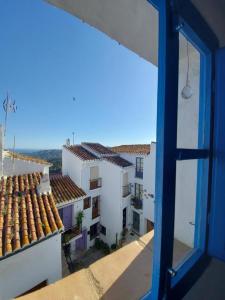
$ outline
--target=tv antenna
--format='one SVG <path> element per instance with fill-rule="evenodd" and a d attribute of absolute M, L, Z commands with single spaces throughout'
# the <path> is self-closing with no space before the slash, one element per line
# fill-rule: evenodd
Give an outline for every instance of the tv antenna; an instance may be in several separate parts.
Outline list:
<path fill-rule="evenodd" d="M 6 98 L 3 102 L 3 108 L 5 112 L 5 117 L 4 132 L 4 136 L 6 135 L 6 131 L 7 123 L 8 113 L 13 112 L 15 113 L 17 109 L 17 107 L 15 101 L 16 100 L 12 100 L 9 95 L 7 91 L 7 95 Z"/>

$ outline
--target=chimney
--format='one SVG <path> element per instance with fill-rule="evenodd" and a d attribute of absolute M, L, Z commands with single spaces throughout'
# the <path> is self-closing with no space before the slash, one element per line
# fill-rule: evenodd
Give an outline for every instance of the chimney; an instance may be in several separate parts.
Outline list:
<path fill-rule="evenodd" d="M 40 183 L 37 187 L 37 190 L 39 194 L 44 194 L 51 193 L 51 188 L 50 183 L 49 176 L 46 172 L 46 174 L 44 174 L 40 181 Z"/>
<path fill-rule="evenodd" d="M 66 139 L 66 146 L 68 146 L 69 148 L 70 144 L 70 139 L 68 139 L 70 138 Z"/>
<path fill-rule="evenodd" d="M 3 176 L 3 167 L 4 151 L 4 138 L 3 127 L 0 123 L 0 176 Z"/>

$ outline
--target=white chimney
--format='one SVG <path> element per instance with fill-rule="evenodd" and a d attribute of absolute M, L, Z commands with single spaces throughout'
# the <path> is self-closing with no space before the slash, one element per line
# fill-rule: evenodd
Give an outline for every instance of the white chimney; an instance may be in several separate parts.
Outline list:
<path fill-rule="evenodd" d="M 3 127 L 0 123 L 0 176 L 3 176 L 3 167 L 4 151 L 4 136 Z"/>
<path fill-rule="evenodd" d="M 44 192 L 44 194 L 51 193 L 51 188 L 50 183 L 49 176 L 47 173 L 45 174 L 41 177 L 40 183 L 37 187 L 37 190 L 39 194 L 43 194 Z"/>
<path fill-rule="evenodd" d="M 68 139 L 70 138 L 66 139 L 66 146 L 70 146 L 70 139 Z"/>

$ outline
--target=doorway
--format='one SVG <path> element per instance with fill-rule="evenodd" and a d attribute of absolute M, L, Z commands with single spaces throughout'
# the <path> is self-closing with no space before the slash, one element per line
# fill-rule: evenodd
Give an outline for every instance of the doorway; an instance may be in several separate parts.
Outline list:
<path fill-rule="evenodd" d="M 134 232 L 135 230 L 138 234 L 140 230 L 140 216 L 137 212 L 133 211 L 133 226 Z"/>
<path fill-rule="evenodd" d="M 126 221 L 127 217 L 126 219 L 127 212 L 127 208 L 124 208 L 123 211 L 123 229 L 126 228 Z"/>

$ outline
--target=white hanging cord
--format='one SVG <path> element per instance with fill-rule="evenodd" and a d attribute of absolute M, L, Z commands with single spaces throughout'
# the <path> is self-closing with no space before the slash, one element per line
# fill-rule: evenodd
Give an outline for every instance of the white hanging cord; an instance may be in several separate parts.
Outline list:
<path fill-rule="evenodd" d="M 188 39 L 186 44 L 187 58 L 187 70 L 186 85 L 190 84 L 189 83 L 189 75 L 190 63 L 189 50 L 189 46 Z"/>

